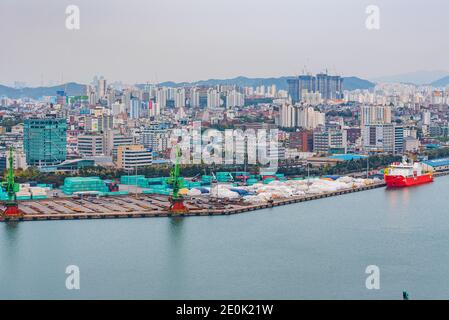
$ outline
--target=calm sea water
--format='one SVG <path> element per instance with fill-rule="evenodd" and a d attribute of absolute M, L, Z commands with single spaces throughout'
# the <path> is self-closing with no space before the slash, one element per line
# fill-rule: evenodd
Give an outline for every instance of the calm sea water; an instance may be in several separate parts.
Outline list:
<path fill-rule="evenodd" d="M 379 189 L 233 216 L 112 220 L 31 222 L 12 224 L 0 224 L 0 299 L 40 298 L 77 299 L 81 298 L 174 299 L 402 299 L 402 290 L 407 290 L 412 298 L 449 298 L 449 181 L 449 177 L 443 177 L 432 184 L 400 190 Z M 65 286 L 67 265 L 78 265 L 81 273 L 81 290 L 69 291 Z M 369 265 L 377 265 L 380 269 L 380 290 L 367 290 L 365 268 Z"/>

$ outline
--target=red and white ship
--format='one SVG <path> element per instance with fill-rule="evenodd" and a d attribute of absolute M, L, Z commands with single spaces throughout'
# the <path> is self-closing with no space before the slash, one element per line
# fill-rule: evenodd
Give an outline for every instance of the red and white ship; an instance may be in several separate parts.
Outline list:
<path fill-rule="evenodd" d="M 384 176 L 387 187 L 406 187 L 428 183 L 433 182 L 433 176 L 431 172 L 424 172 L 423 168 L 421 163 L 417 162 L 413 163 L 407 163 L 405 158 L 402 163 L 395 163 L 391 164 L 387 169 L 386 167 Z"/>

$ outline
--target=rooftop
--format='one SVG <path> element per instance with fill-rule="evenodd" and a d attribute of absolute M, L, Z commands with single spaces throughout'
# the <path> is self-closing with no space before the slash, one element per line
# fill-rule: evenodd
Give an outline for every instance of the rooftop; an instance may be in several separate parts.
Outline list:
<path fill-rule="evenodd" d="M 329 158 L 342 160 L 346 161 L 357 160 L 364 158 L 366 158 L 366 155 L 352 154 L 339 154 L 331 156 Z"/>
<path fill-rule="evenodd" d="M 449 158 L 443 158 L 439 159 L 429 160 L 423 161 L 423 163 L 433 167 L 438 166 L 445 166 L 449 165 Z"/>

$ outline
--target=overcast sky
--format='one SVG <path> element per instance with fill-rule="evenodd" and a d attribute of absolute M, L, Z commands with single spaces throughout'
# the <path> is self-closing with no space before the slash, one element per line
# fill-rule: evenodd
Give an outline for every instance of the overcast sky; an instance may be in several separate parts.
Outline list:
<path fill-rule="evenodd" d="M 0 0 L 0 84 L 11 84 L 15 81 L 24 81 L 29 85 L 63 81 L 90 82 L 94 75 L 103 75 L 110 81 L 120 80 L 126 83 L 166 81 L 189 81 L 213 78 L 227 78 L 241 75 L 253 77 L 292 75 L 300 73 L 305 64 L 311 72 L 318 72 L 327 68 L 330 72 L 369 78 L 421 70 L 449 70 L 449 17 L 449 1 L 443 0 L 244 0 Z M 380 30 L 369 30 L 365 27 L 366 7 L 372 3 L 380 7 Z M 80 7 L 80 31 L 67 30 L 65 9 L 70 3 Z"/>

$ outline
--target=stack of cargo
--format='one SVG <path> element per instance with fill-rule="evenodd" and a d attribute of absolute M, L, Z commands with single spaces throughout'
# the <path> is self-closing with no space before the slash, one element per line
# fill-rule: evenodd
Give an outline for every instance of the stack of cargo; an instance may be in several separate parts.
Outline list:
<path fill-rule="evenodd" d="M 216 178 L 218 182 L 229 182 L 233 180 L 233 178 L 230 172 L 217 172 L 216 174 Z"/>
<path fill-rule="evenodd" d="M 184 185 L 182 185 L 186 188 L 190 189 L 200 187 L 202 186 L 201 182 L 184 181 Z"/>
<path fill-rule="evenodd" d="M 1 186 L 0 188 L 0 200 L 4 201 L 7 200 L 8 200 L 8 196 L 4 189 Z"/>
<path fill-rule="evenodd" d="M 212 181 L 212 176 L 208 175 L 203 175 L 201 178 L 202 185 L 210 185 Z"/>
<path fill-rule="evenodd" d="M 268 184 L 274 181 L 276 181 L 276 178 L 274 177 L 268 177 L 264 179 L 263 178 L 263 183 L 266 184 Z"/>
<path fill-rule="evenodd" d="M 53 185 L 51 184 L 37 184 L 37 187 L 45 188 L 49 190 L 53 190 Z"/>
<path fill-rule="evenodd" d="M 137 185 L 139 177 L 140 178 L 145 178 L 145 176 L 143 175 L 132 175 L 130 176 L 121 176 L 120 181 L 121 184 L 128 185 Z"/>
<path fill-rule="evenodd" d="M 285 174 L 275 174 L 275 177 L 280 181 L 285 181 L 287 180 L 285 176 L 283 175 Z"/>
<path fill-rule="evenodd" d="M 47 193 L 52 186 L 34 183 L 24 183 L 19 185 L 19 190 L 16 194 L 16 200 L 45 199 L 48 197 Z M 8 200 L 8 196 L 6 192 L 3 188 L 0 188 L 0 200 L 4 201 Z"/>
<path fill-rule="evenodd" d="M 153 186 L 153 187 L 149 189 L 145 189 L 141 192 L 144 194 L 153 194 L 166 195 L 170 195 L 171 193 L 171 189 L 159 187 L 157 186 Z"/>
<path fill-rule="evenodd" d="M 37 186 L 35 187 L 31 187 L 30 186 L 29 191 L 31 194 L 32 199 L 46 199 L 47 197 L 47 188 Z"/>
<path fill-rule="evenodd" d="M 137 179 L 137 183 L 134 185 L 136 185 L 142 188 L 147 188 L 148 186 L 148 179 L 144 177 L 140 177 Z"/>
<path fill-rule="evenodd" d="M 104 181 L 106 185 L 108 188 L 108 192 L 114 193 L 112 192 L 117 192 L 119 191 L 119 187 L 117 183 L 115 181 L 111 180 L 106 180 Z"/>
<path fill-rule="evenodd" d="M 113 191 L 111 192 L 104 192 L 99 194 L 102 196 L 111 196 L 124 195 L 128 195 L 129 193 L 129 191 Z"/>
<path fill-rule="evenodd" d="M 65 178 L 63 187 L 61 188 L 64 193 L 70 195 L 76 192 L 87 191 L 95 191 L 105 193 L 109 192 L 108 188 L 104 181 L 97 177 L 69 177 Z"/>
<path fill-rule="evenodd" d="M 246 183 L 248 186 L 254 185 L 254 184 L 258 182 L 258 180 L 254 178 L 251 178 L 247 180 Z"/>
<path fill-rule="evenodd" d="M 235 180 L 242 181 L 242 182 L 245 181 L 250 178 L 250 174 L 247 172 L 235 172 L 233 175 Z"/>
<path fill-rule="evenodd" d="M 142 188 L 150 188 L 156 185 L 162 186 L 166 186 L 168 183 L 169 178 L 167 177 L 147 178 L 146 178 L 143 176 L 142 176 L 137 179 L 137 183 L 134 185 L 136 185 Z"/>
<path fill-rule="evenodd" d="M 24 183 L 19 185 L 19 190 L 20 191 L 16 192 L 16 199 L 19 200 L 30 200 L 31 198 L 31 192 L 29 191 L 30 187 L 30 184 L 28 183 Z"/>

